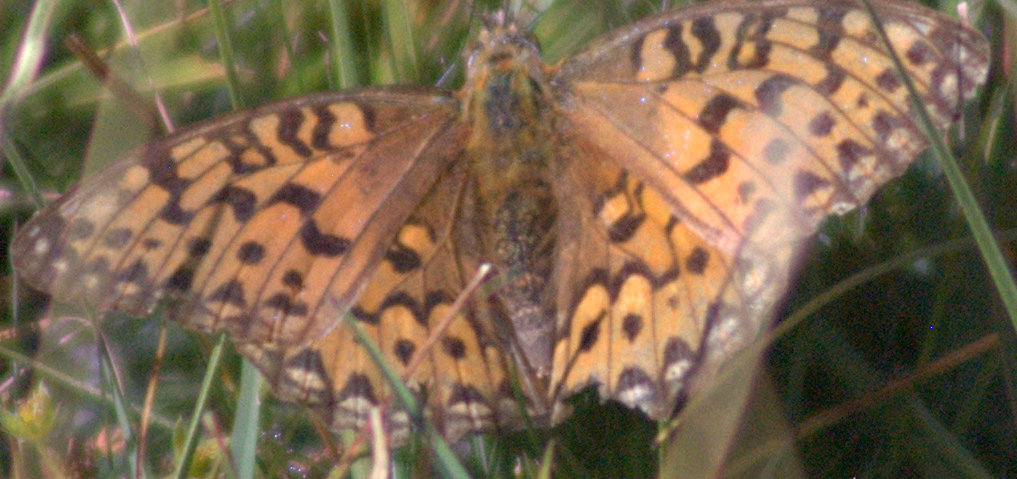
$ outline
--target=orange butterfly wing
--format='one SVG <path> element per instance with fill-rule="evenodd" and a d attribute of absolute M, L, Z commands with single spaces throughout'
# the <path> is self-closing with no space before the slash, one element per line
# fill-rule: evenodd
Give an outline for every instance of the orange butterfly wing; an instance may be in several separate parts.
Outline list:
<path fill-rule="evenodd" d="M 477 319 L 483 316 L 468 305 L 455 311 L 452 304 L 480 264 L 468 244 L 457 240 L 453 230 L 463 227 L 459 215 L 468 177 L 462 167 L 454 167 L 441 177 L 399 231 L 350 312 L 381 351 L 387 363 L 407 379 L 407 384 L 423 402 L 424 411 L 443 435 L 453 440 L 468 432 L 518 424 L 521 412 L 508 381 L 506 357 L 488 324 Z M 281 398 L 303 402 L 320 411 L 336 430 L 359 428 L 366 422 L 370 408 L 387 405 L 386 423 L 398 443 L 410 428 L 409 419 L 400 407 L 392 403 L 391 387 L 348 329 L 343 326 L 318 339 L 285 350 L 252 342 L 237 347 L 264 372 Z M 415 370 L 408 371 L 411 360 L 449 314 L 455 317 Z"/>
<path fill-rule="evenodd" d="M 15 263 L 29 283 L 65 301 L 81 301 L 99 308 L 143 316 L 163 301 L 173 304 L 167 313 L 185 325 L 207 331 L 229 330 L 237 340 L 291 345 L 317 338 L 332 329 L 362 288 L 393 237 L 425 192 L 455 157 L 454 100 L 431 92 L 379 90 L 317 95 L 270 105 L 219 119 L 144 147 L 106 171 L 76 188 L 28 222 L 11 247 Z"/>
<path fill-rule="evenodd" d="M 913 119 L 908 95 L 867 14 L 852 2 L 790 1 L 708 3 L 655 17 L 620 30 L 564 64 L 554 82 L 558 87 L 558 111 L 565 121 L 567 171 L 585 172 L 565 176 L 566 199 L 589 194 L 569 207 L 581 217 L 566 225 L 574 238 L 559 258 L 560 315 L 553 381 L 562 397 L 588 384 L 597 384 L 602 394 L 664 419 L 693 376 L 706 382 L 717 365 L 757 335 L 784 289 L 795 250 L 827 215 L 845 213 L 866 201 L 880 185 L 903 172 L 927 142 Z M 962 99 L 970 98 L 988 71 L 988 46 L 980 35 L 949 18 L 906 4 L 888 3 L 876 9 L 937 125 L 947 127 Z"/>

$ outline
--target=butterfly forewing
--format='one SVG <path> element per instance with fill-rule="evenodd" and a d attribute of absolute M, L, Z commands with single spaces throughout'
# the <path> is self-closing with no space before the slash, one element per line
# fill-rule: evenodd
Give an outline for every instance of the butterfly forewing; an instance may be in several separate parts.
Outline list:
<path fill-rule="evenodd" d="M 849 2 L 826 2 L 820 7 L 801 1 L 707 4 L 648 20 L 614 35 L 564 65 L 558 80 L 572 102 L 564 115 L 647 182 L 658 189 L 703 236 L 729 250 L 741 242 L 747 225 L 774 208 L 781 208 L 790 224 L 779 223 L 789 237 L 810 233 L 826 214 L 846 212 L 869 198 L 876 187 L 902 171 L 926 142 L 911 118 L 908 98 L 867 14 Z M 961 99 L 969 97 L 987 72 L 988 47 L 978 34 L 943 16 L 905 5 L 891 4 L 877 8 L 896 48 L 903 55 L 908 73 L 942 125 L 952 118 Z"/>
<path fill-rule="evenodd" d="M 317 338 L 329 330 L 356 295 L 397 229 L 447 164 L 455 158 L 454 101 L 445 96 L 388 89 L 313 96 L 263 107 L 208 123 L 140 149 L 108 171 L 89 180 L 33 219 L 12 246 L 16 266 L 31 283 L 65 300 L 83 301 L 104 309 L 143 315 L 165 300 L 172 302 L 168 314 L 186 325 L 207 331 L 230 330 L 237 340 L 290 344 Z"/>

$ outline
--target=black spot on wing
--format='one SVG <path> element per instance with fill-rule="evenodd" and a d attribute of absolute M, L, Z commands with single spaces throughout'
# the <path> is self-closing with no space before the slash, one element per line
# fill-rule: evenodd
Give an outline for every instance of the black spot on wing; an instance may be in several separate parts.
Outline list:
<path fill-rule="evenodd" d="M 235 218 L 238 222 L 243 223 L 247 222 L 253 215 L 255 211 L 256 198 L 253 192 L 244 188 L 227 185 L 220 190 L 212 199 L 213 202 L 219 202 L 231 207 Z"/>
<path fill-rule="evenodd" d="M 776 74 L 757 84 L 754 91 L 754 95 L 759 106 L 759 110 L 772 117 L 778 117 L 781 115 L 783 108 L 782 96 L 786 90 L 797 84 L 799 81 L 785 74 Z"/>
<path fill-rule="evenodd" d="M 125 269 L 118 274 L 118 280 L 125 281 L 131 283 L 141 283 L 147 281 L 148 277 L 148 271 L 147 264 L 140 259 L 138 259 Z"/>
<path fill-rule="evenodd" d="M 193 282 L 194 271 L 190 265 L 184 265 L 175 270 L 167 279 L 166 286 L 168 289 L 182 292 L 189 290 Z"/>
<path fill-rule="evenodd" d="M 824 188 L 831 184 L 828 180 L 808 171 L 800 171 L 795 175 L 794 182 L 794 193 L 797 199 L 804 200 L 817 190 Z"/>
<path fill-rule="evenodd" d="M 321 195 L 314 191 L 302 185 L 292 183 L 288 183 L 275 192 L 268 204 L 279 203 L 284 203 L 292 205 L 298 209 L 303 217 L 309 217 L 313 212 L 317 210 L 321 200 Z"/>
<path fill-rule="evenodd" d="M 345 384 L 336 397 L 340 401 L 352 398 L 362 398 L 372 404 L 377 404 L 377 398 L 369 379 L 366 375 L 356 373 L 350 374 Z"/>
<path fill-rule="evenodd" d="M 192 258 L 201 258 L 208 252 L 211 246 L 211 241 L 207 238 L 197 237 L 199 238 L 193 238 L 188 242 L 187 247 L 188 255 Z"/>
<path fill-rule="evenodd" d="M 86 238 L 92 235 L 95 230 L 95 226 L 91 221 L 86 218 L 79 218 L 72 220 L 69 228 L 67 234 L 72 240 L 78 240 Z M 129 238 L 131 233 L 129 229 L 127 232 Z M 109 234 L 107 234 L 107 243 L 108 243 Z M 120 244 L 125 244 L 126 240 Z"/>
<path fill-rule="evenodd" d="M 601 324 L 606 316 L 606 312 L 602 312 L 599 316 L 584 327 L 581 333 L 579 345 L 579 350 L 585 352 L 590 350 L 596 343 L 599 337 Z"/>
<path fill-rule="evenodd" d="M 465 343 L 459 338 L 450 336 L 447 336 L 442 339 L 442 348 L 445 353 L 455 360 L 460 360 L 464 358 L 467 352 Z"/>
<path fill-rule="evenodd" d="M 864 156 L 868 156 L 874 154 L 870 148 L 866 147 L 851 139 L 845 139 L 839 143 L 836 147 L 839 163 L 844 171 L 849 171 L 854 168 L 860 159 Z"/>
<path fill-rule="evenodd" d="M 717 133 L 725 121 L 728 114 L 733 110 L 741 106 L 741 102 L 733 96 L 725 93 L 721 93 L 716 95 L 710 99 L 697 116 L 698 122 L 702 128 L 711 133 Z"/>
<path fill-rule="evenodd" d="M 400 363 L 404 366 L 408 365 L 416 349 L 415 343 L 405 339 L 400 339 L 395 342 L 393 351 Z"/>
<path fill-rule="evenodd" d="M 709 155 L 682 175 L 691 183 L 695 185 L 704 183 L 724 174 L 727 170 L 730 162 L 730 152 L 725 144 L 715 137 L 711 142 Z"/>
<path fill-rule="evenodd" d="M 828 136 L 832 131 L 835 124 L 835 121 L 831 115 L 827 112 L 822 112 L 811 119 L 807 126 L 809 131 L 813 136 L 820 137 Z"/>
<path fill-rule="evenodd" d="M 116 228 L 108 231 L 103 238 L 103 243 L 106 248 L 113 249 L 119 249 L 125 247 L 133 236 L 133 231 L 128 228 Z"/>
<path fill-rule="evenodd" d="M 304 223 L 299 232 L 299 236 L 303 245 L 308 252 L 314 255 L 333 257 L 338 256 L 346 252 L 350 245 L 350 241 L 347 239 L 324 233 L 319 229 L 316 222 L 312 219 L 307 219 Z"/>
<path fill-rule="evenodd" d="M 412 249 L 398 243 L 394 243 L 386 253 L 385 259 L 390 263 L 395 271 L 400 274 L 406 274 L 420 267 L 422 263 L 420 256 Z"/>
<path fill-rule="evenodd" d="M 609 240 L 614 243 L 622 243 L 628 241 L 635 233 L 644 222 L 646 217 L 645 214 L 641 213 L 628 213 L 612 223 L 608 229 Z"/>
<path fill-rule="evenodd" d="M 243 284 L 240 280 L 230 280 L 223 284 L 210 295 L 209 300 L 215 302 L 219 302 L 239 307 L 246 307 L 246 303 Z"/>
<path fill-rule="evenodd" d="M 696 60 L 696 70 L 700 72 L 704 71 L 711 63 L 714 56 L 721 46 L 721 36 L 712 17 L 708 16 L 703 16 L 693 20 L 691 31 L 694 36 L 699 40 L 701 49 L 698 57 Z"/>
<path fill-rule="evenodd" d="M 912 44 L 905 53 L 905 58 L 912 64 L 917 67 L 919 67 L 933 60 L 935 56 L 932 49 L 928 43 L 923 40 L 919 39 Z"/>
<path fill-rule="evenodd" d="M 786 160 L 788 155 L 790 152 L 790 147 L 783 139 L 775 138 L 766 145 L 763 150 L 764 158 L 768 163 L 775 165 L 780 165 Z"/>
<path fill-rule="evenodd" d="M 309 146 L 304 143 L 297 136 L 300 127 L 305 120 L 304 114 L 298 110 L 293 109 L 278 112 L 279 122 L 277 132 L 277 137 L 280 142 L 288 146 L 301 156 L 308 157 L 313 153 Z"/>
<path fill-rule="evenodd" d="M 317 105 L 313 108 L 313 112 L 317 118 L 317 122 L 312 131 L 312 147 L 322 150 L 330 150 L 339 145 L 332 145 L 329 141 L 329 137 L 336 121 L 336 117 L 329 108 L 329 105 Z"/>
<path fill-rule="evenodd" d="M 686 269 L 692 273 L 698 275 L 702 275 L 707 266 L 709 258 L 709 253 L 701 247 L 695 247 L 686 258 L 685 265 Z"/>
<path fill-rule="evenodd" d="M 302 288 L 303 284 L 303 274 L 296 270 L 291 269 L 285 272 L 281 280 L 283 284 L 293 289 L 298 289 Z"/>
<path fill-rule="evenodd" d="M 640 315 L 634 314 L 628 314 L 623 318 L 622 329 L 626 338 L 631 342 L 637 338 L 643 327 L 643 319 Z"/>
<path fill-rule="evenodd" d="M 264 257 L 266 253 L 264 246 L 254 241 L 248 241 L 241 245 L 237 252 L 236 256 L 239 261 L 245 264 L 251 265 L 258 264 Z"/>
<path fill-rule="evenodd" d="M 878 75 L 875 80 L 877 86 L 888 93 L 892 93 L 902 86 L 897 73 L 893 68 L 888 68 Z"/>

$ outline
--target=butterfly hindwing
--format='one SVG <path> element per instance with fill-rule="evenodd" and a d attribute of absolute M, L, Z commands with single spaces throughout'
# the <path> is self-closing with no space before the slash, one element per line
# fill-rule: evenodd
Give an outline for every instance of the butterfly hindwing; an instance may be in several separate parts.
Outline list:
<path fill-rule="evenodd" d="M 481 323 L 468 300 L 456 309 L 453 304 L 478 266 L 474 251 L 453 239 L 459 218 L 456 214 L 467 186 L 462 168 L 454 168 L 442 177 L 400 228 L 349 314 L 360 324 L 396 373 L 404 376 L 434 424 L 447 438 L 457 438 L 468 432 L 517 425 L 520 412 L 507 378 L 507 358 L 486 325 Z M 349 328 L 337 327 L 321 338 L 289 349 L 251 342 L 239 345 L 239 350 L 254 361 L 284 399 L 299 401 L 320 409 L 335 430 L 361 428 L 367 420 L 369 408 L 380 407 L 385 413 L 387 427 L 397 438 L 403 437 L 411 425 L 401 405 L 393 399 L 391 389 L 371 358 L 367 356 Z M 406 371 L 414 357 L 423 351 L 423 360 L 411 372 Z M 438 336 L 435 330 L 449 320 L 448 329 Z M 425 351 L 425 344 L 432 336 L 437 341 Z"/>
<path fill-rule="evenodd" d="M 561 179 L 571 193 L 562 196 L 568 210 L 578 212 L 561 223 L 563 241 L 557 266 L 558 310 L 567 313 L 559 318 L 551 381 L 558 402 L 586 385 L 597 385 L 602 397 L 616 399 L 632 407 L 641 408 L 653 418 L 666 418 L 672 412 L 675 396 L 696 369 L 717 299 L 730 282 L 733 258 L 688 229 L 658 193 L 594 148 L 582 148 L 583 141 L 572 139 L 567 164 Z M 558 404 L 558 415 L 564 411 Z"/>

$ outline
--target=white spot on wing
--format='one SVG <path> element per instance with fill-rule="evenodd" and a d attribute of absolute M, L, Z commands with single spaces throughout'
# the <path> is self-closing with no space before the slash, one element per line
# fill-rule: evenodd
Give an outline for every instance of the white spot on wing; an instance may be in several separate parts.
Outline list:
<path fill-rule="evenodd" d="M 46 238 L 38 238 L 34 244 L 33 253 L 38 256 L 43 256 L 49 252 L 51 246 L 50 241 Z M 36 233 L 29 233 L 34 236 Z"/>

